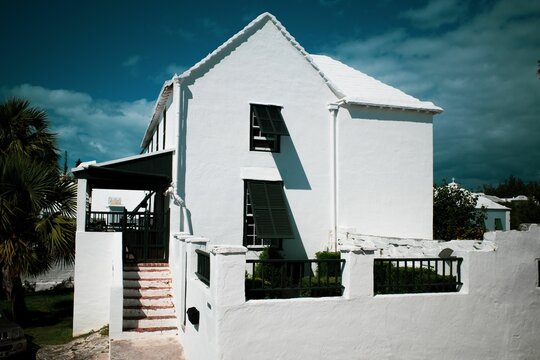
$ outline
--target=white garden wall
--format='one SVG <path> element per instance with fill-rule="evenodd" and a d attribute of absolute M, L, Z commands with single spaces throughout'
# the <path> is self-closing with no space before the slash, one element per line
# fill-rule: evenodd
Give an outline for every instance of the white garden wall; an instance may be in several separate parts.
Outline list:
<path fill-rule="evenodd" d="M 78 231 L 76 235 L 75 264 L 75 276 L 73 330 L 73 336 L 84 334 L 101 328 L 109 323 L 111 283 L 113 272 L 113 261 L 121 251 L 122 233 L 118 232 L 84 232 Z"/>
<path fill-rule="evenodd" d="M 379 252 L 366 252 L 359 247 L 343 248 L 343 256 L 347 261 L 342 283 L 346 288 L 344 296 L 336 298 L 308 298 L 284 300 L 252 300 L 246 302 L 234 296 L 236 303 L 219 304 L 223 296 L 230 298 L 228 291 L 237 291 L 223 286 L 225 282 L 236 283 L 244 278 L 243 270 L 230 266 L 232 258 L 241 265 L 245 260 L 245 254 L 232 254 L 227 265 L 212 270 L 212 275 L 222 280 L 211 279 L 210 289 L 202 289 L 200 282 L 192 277 L 188 283 L 188 294 L 192 286 L 196 295 L 188 299 L 187 307 L 196 306 L 201 313 L 201 322 L 197 329 L 188 322 L 185 330 L 184 347 L 191 360 L 206 359 L 411 359 L 536 359 L 540 353 L 540 292 L 537 260 L 540 256 L 540 228 L 536 227 L 531 231 L 487 233 L 484 246 L 478 251 L 473 241 L 462 244 L 455 242 L 445 243 L 444 247 L 456 249 L 456 255 L 464 257 L 462 272 L 464 285 L 459 293 L 389 295 L 373 295 L 373 260 Z M 210 354 L 200 355 L 197 350 L 204 346 L 206 340 L 207 346 L 215 347 L 215 358 Z M 214 329 L 210 334 L 199 329 Z M 219 263 L 212 258 L 212 267 Z"/>

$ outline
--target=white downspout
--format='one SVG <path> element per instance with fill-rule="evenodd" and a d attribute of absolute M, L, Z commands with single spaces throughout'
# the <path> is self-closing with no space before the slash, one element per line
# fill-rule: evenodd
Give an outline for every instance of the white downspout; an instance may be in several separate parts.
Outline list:
<path fill-rule="evenodd" d="M 333 251 L 337 251 L 338 247 L 337 226 L 337 117 L 339 105 L 331 102 L 328 106 L 331 124 L 330 141 L 331 145 L 330 150 L 331 154 L 330 159 L 331 164 L 330 168 L 331 176 L 331 215 L 332 237 L 332 241 Z"/>

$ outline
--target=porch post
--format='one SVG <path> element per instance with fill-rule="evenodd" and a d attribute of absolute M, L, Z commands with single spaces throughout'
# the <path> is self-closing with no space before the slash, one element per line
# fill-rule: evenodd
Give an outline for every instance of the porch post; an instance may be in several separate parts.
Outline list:
<path fill-rule="evenodd" d="M 82 232 L 86 231 L 86 220 L 87 198 L 87 180 L 79 178 L 77 181 L 77 208 L 76 217 L 77 215 L 76 224 L 76 230 Z"/>

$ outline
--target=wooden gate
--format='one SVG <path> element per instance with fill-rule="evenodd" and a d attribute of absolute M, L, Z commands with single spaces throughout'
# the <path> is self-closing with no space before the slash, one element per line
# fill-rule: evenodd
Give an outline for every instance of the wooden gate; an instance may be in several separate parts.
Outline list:
<path fill-rule="evenodd" d="M 159 213 L 146 211 L 135 213 L 124 213 L 123 234 L 124 262 L 168 262 L 168 213 Z"/>

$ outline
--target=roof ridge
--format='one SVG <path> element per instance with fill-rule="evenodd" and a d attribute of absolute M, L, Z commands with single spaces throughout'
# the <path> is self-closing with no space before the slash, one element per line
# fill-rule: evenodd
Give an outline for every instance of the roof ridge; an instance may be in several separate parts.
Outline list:
<path fill-rule="evenodd" d="M 335 85 L 319 68 L 314 62 L 310 55 L 288 31 L 284 25 L 272 14 L 269 12 L 263 12 L 243 28 L 228 39 L 213 51 L 180 75 L 177 77 L 180 79 L 186 79 L 216 56 L 217 56 L 229 46 L 233 44 L 236 40 L 258 24 L 265 20 L 270 20 L 277 28 L 293 47 L 295 47 L 321 76 L 325 82 L 336 95 L 338 98 L 343 97 L 343 93 L 339 91 Z"/>

